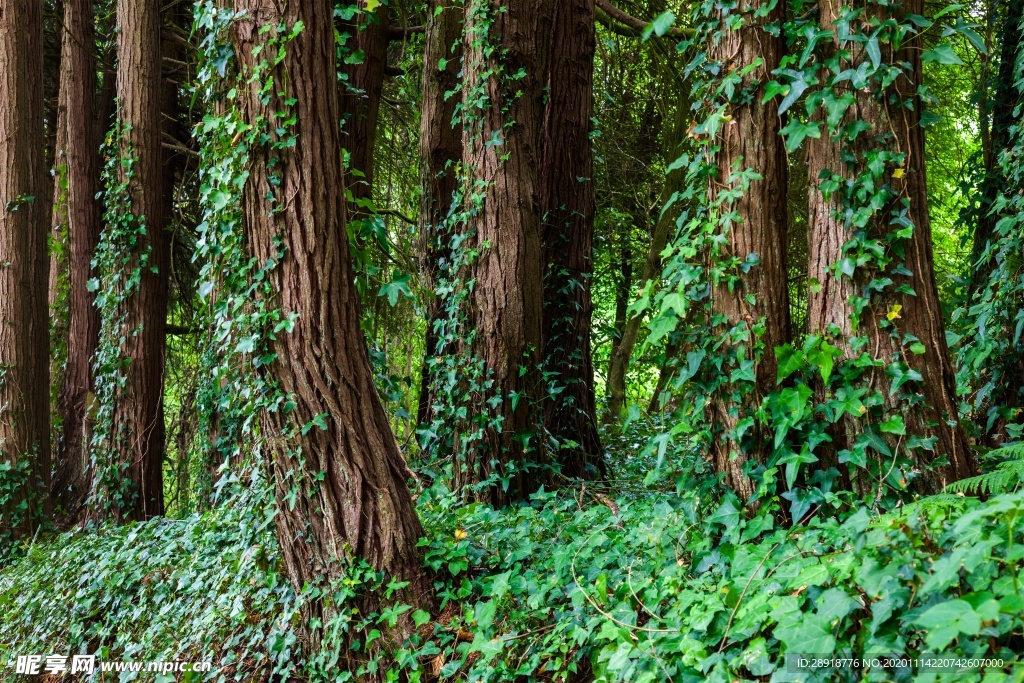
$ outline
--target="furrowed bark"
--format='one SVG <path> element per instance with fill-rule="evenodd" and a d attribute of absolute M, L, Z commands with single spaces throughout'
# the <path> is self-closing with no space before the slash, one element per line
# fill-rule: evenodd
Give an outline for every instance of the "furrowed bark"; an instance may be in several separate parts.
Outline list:
<path fill-rule="evenodd" d="M 92 359 L 96 349 L 100 322 L 98 309 L 93 305 L 94 296 L 86 286 L 92 275 L 91 261 L 100 237 L 102 215 L 100 206 L 95 198 L 101 187 L 99 152 L 103 131 L 96 109 L 96 66 L 93 54 L 96 47 L 92 0 L 65 0 L 64 28 L 61 88 L 65 120 L 64 133 L 64 213 L 66 217 L 68 246 L 67 343 L 66 362 L 61 377 L 57 408 L 62 424 L 56 447 L 53 490 L 55 503 L 72 517 L 81 507 L 88 492 L 88 444 L 89 434 L 87 410 L 90 394 L 94 389 L 91 370 Z"/>
<path fill-rule="evenodd" d="M 545 270 L 544 295 L 544 369 L 555 374 L 551 381 L 560 391 L 547 397 L 544 404 L 544 424 L 547 434 L 560 444 L 556 459 L 564 475 L 575 478 L 602 474 L 604 469 L 597 425 L 590 340 L 593 311 L 591 296 L 595 202 L 593 178 L 593 151 L 589 135 L 593 113 L 593 79 L 595 44 L 595 12 L 593 0 L 562 0 L 556 10 L 544 127 L 540 200 L 544 222 L 543 249 Z"/>
<path fill-rule="evenodd" d="M 43 4 L 41 0 L 0 0 L 0 462 L 13 466 L 27 462 L 26 480 L 9 482 L 14 491 L 6 509 L 0 510 L 0 534 L 16 540 L 31 536 L 49 505 L 48 491 L 50 474 L 48 319 L 48 269 L 47 236 L 49 227 L 48 190 L 44 157 L 42 20 Z M 24 513 L 15 509 L 22 503 L 29 505 Z"/>
<path fill-rule="evenodd" d="M 787 223 L 785 150 L 779 134 L 781 120 L 772 106 L 761 105 L 759 94 L 752 103 L 735 102 L 731 109 L 732 120 L 724 125 L 717 141 L 720 147 L 715 159 L 719 176 L 710 183 L 709 198 L 713 204 L 722 190 L 730 190 L 742 181 L 733 177 L 735 170 L 754 169 L 762 179 L 752 180 L 741 196 L 722 210 L 735 212 L 737 219 L 723 226 L 728 240 L 726 252 L 742 261 L 754 253 L 761 262 L 738 276 L 740 281 L 733 292 L 722 282 L 712 288 L 712 313 L 724 316 L 727 322 L 718 329 L 724 338 L 728 329 L 740 323 L 750 328 L 764 318 L 765 330 L 759 341 L 766 349 L 755 367 L 755 380 L 750 391 L 737 402 L 730 397 L 728 390 L 720 392 L 710 404 L 711 419 L 723 431 L 713 444 L 713 460 L 717 471 L 725 474 L 725 482 L 747 501 L 756 491 L 754 483 L 743 471 L 746 461 L 766 462 L 770 454 L 770 440 L 755 432 L 740 440 L 735 437 L 738 424 L 756 411 L 762 397 L 775 387 L 777 363 L 772 349 L 790 340 L 790 320 L 785 248 Z M 763 59 L 763 63 L 743 77 L 744 85 L 769 82 L 785 50 L 784 42 L 764 29 L 767 24 L 784 20 L 784 3 L 778 2 L 763 18 L 755 17 L 756 10 L 770 3 L 764 0 L 742 0 L 737 10 L 746 15 L 740 28 L 729 28 L 725 16 L 721 37 L 712 45 L 710 58 L 738 71 Z M 743 346 L 749 360 L 753 355 L 753 331 L 747 341 L 723 343 Z M 752 294 L 755 303 L 745 301 Z"/>
<path fill-rule="evenodd" d="M 900 78 L 893 92 L 900 102 L 911 102 L 913 108 L 883 103 L 874 92 L 858 91 L 843 123 L 861 120 L 872 125 L 872 131 L 861 133 L 853 142 L 845 143 L 826 134 L 808 143 L 809 278 L 819 283 L 809 291 L 808 332 L 828 338 L 848 358 L 854 357 L 849 338 L 862 334 L 868 341 L 865 350 L 873 357 L 884 362 L 884 366 L 872 368 L 864 380 L 868 387 L 883 394 L 886 410 L 901 412 L 909 435 L 936 438 L 935 450 L 915 449 L 913 453 L 922 474 L 911 486 L 920 493 L 937 493 L 946 483 L 973 475 L 975 464 L 964 434 L 956 422 L 955 379 L 946 342 L 934 270 L 926 184 L 923 130 L 919 123 L 922 105 L 915 90 L 922 81 L 919 38 L 914 38 L 895 55 L 889 49 L 882 58 L 910 63 L 909 78 Z M 878 144 L 873 137 L 891 131 L 905 156 L 903 177 L 890 179 L 894 191 L 909 200 L 914 232 L 902 245 L 903 255 L 889 247 L 893 262 L 884 273 L 868 266 L 858 269 L 852 278 L 837 273 L 834 266 L 844 257 L 843 246 L 855 236 L 852 228 L 846 224 L 840 192 L 827 199 L 820 190 L 822 172 L 852 179 L 865 169 L 860 161 L 850 164 L 843 160 L 862 156 Z M 890 395 L 891 382 L 884 367 L 900 359 L 922 375 L 923 381 L 906 383 L 901 391 L 916 393 L 922 402 L 910 409 Z M 834 441 L 824 450 L 823 465 L 837 465 L 835 452 L 851 447 L 855 436 L 868 426 L 864 419 L 846 415 L 829 431 Z M 888 291 L 873 295 L 869 305 L 861 314 L 857 330 L 853 326 L 852 296 L 862 296 L 870 280 L 884 275 L 894 280 Z M 829 27 L 841 16 L 842 4 L 837 0 L 821 0 L 821 25 Z M 867 229 L 884 244 L 886 234 L 892 230 L 887 210 Z M 849 485 L 866 492 L 876 483 L 853 471 L 843 473 Z M 922 354 L 911 353 L 900 341 L 907 333 L 917 338 L 927 350 Z M 904 7 L 907 12 L 921 13 L 923 6 L 911 2 Z M 915 294 L 896 293 L 895 288 L 907 284 Z M 933 461 L 944 454 L 950 463 L 936 467 Z M 819 401 L 827 398 L 824 388 L 818 387 Z M 894 270 L 902 264 L 911 275 Z M 880 468 L 889 460 L 878 455 Z"/>
<path fill-rule="evenodd" d="M 499 400 L 481 437 L 458 447 L 453 486 L 466 494 L 495 474 L 508 482 L 472 492 L 472 496 L 495 505 L 524 498 L 538 488 L 545 478 L 531 467 L 547 460 L 536 432 L 541 420 L 542 379 L 539 370 L 543 341 L 542 316 L 543 298 L 540 191 L 540 173 L 545 90 L 555 1 L 551 0 L 473 0 L 467 7 L 464 72 L 467 115 L 480 116 L 466 128 L 462 154 L 467 173 L 468 228 L 473 234 L 479 256 L 466 277 L 477 282 L 470 298 L 468 328 L 475 335 L 465 351 L 482 361 L 486 378 L 493 382 L 488 394 Z M 512 98 L 506 79 L 520 72 L 524 75 L 516 80 Z M 479 85 L 487 101 L 481 108 L 473 94 Z"/>
<path fill-rule="evenodd" d="M 285 58 L 272 74 L 276 84 L 266 104 L 258 91 L 263 79 L 241 87 L 240 104 L 245 119 L 252 124 L 264 116 L 271 131 L 278 127 L 276 112 L 290 111 L 295 116 L 294 147 L 274 151 L 269 144 L 252 147 L 250 176 L 243 193 L 247 241 L 252 254 L 261 264 L 280 255 L 275 241 L 280 235 L 285 252 L 268 276 L 278 295 L 273 304 L 285 314 L 298 314 L 291 332 L 280 331 L 272 343 L 277 358 L 269 370 L 281 391 L 294 403 L 294 409 L 264 413 L 262 420 L 269 443 L 278 510 L 275 519 L 285 569 L 297 591 L 307 584 L 328 589 L 347 574 L 353 562 L 363 560 L 392 578 L 411 582 L 388 600 L 382 590 L 361 595 L 359 606 L 367 612 L 398 602 L 429 607 L 431 591 L 416 545 L 422 532 L 407 485 L 410 473 L 401 454 L 376 389 L 360 320 L 360 308 L 344 226 L 347 218 L 341 157 L 342 146 L 330 0 L 294 0 L 285 5 L 267 0 L 236 0 L 233 7 L 245 13 L 234 27 L 234 42 L 242 74 L 249 74 L 263 57 L 252 54 L 255 47 L 265 47 L 272 34 L 258 32 L 259 26 L 303 23 L 304 29 L 285 46 Z M 305 607 L 304 625 L 315 619 L 327 622 L 352 605 L 335 605 L 329 600 L 310 600 Z M 408 613 L 384 639 L 392 645 L 413 629 Z M 303 633 L 309 653 L 318 652 L 322 632 L 306 627 Z M 355 670 L 362 652 L 338 665 Z M 311 425 L 304 435 L 294 428 Z"/>
<path fill-rule="evenodd" d="M 446 222 L 460 187 L 456 171 L 462 154 L 462 131 L 453 120 L 459 98 L 445 94 L 455 92 L 459 86 L 459 74 L 462 51 L 461 38 L 464 8 L 449 0 L 432 0 L 427 9 L 422 94 L 420 138 L 420 176 L 423 195 L 420 211 L 422 270 L 427 285 L 432 289 L 436 286 L 443 259 L 449 247 L 452 227 Z M 438 338 L 437 326 L 444 313 L 443 302 L 435 296 L 428 302 L 427 327 L 416 424 L 428 423 L 434 397 L 431 390 L 430 361 L 437 354 Z"/>
<path fill-rule="evenodd" d="M 124 267 L 129 272 L 140 266 L 143 254 L 148 253 L 148 261 L 141 271 L 139 287 L 121 302 L 130 333 L 120 344 L 120 353 L 127 362 L 125 383 L 115 396 L 110 419 L 111 438 L 93 446 L 97 456 L 122 464 L 131 496 L 115 504 L 94 506 L 91 514 L 98 518 L 109 517 L 119 521 L 144 520 L 163 514 L 162 460 L 164 448 L 163 397 L 164 351 L 170 249 L 165 198 L 165 159 L 161 145 L 163 85 L 162 77 L 160 3 L 155 0 L 119 0 L 117 8 L 118 34 L 117 74 L 116 79 L 117 115 L 122 130 L 120 156 L 135 159 L 130 179 L 123 165 L 119 166 L 120 181 L 128 180 L 129 208 L 136 222 L 145 226 L 145 234 L 133 248 L 131 261 Z"/>

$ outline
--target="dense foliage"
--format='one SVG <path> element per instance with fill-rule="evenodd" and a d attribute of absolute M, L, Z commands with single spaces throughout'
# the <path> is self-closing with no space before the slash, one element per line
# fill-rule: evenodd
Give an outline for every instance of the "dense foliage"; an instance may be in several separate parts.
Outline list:
<path fill-rule="evenodd" d="M 48 304 L 51 344 L 36 344 L 50 366 L 50 447 L 26 437 L 22 395 L 4 383 L 27 365 L 0 340 L 0 572 L 0 680 L 22 680 L 14 664 L 27 654 L 95 654 L 102 662 L 210 661 L 210 672 L 121 672 L 118 680 L 489 681 L 1024 681 L 1024 333 L 1024 3 L 841 2 L 837 0 L 340 0 L 132 5 L 157 34 L 126 20 L 128 0 L 39 2 L 45 134 L 53 185 Z M 85 278 L 74 275 L 76 169 L 63 60 L 82 12 L 92 18 L 97 122 L 88 124 L 101 212 Z M 96 322 L 84 385 L 67 389 L 83 313 L 66 302 L 85 279 Z M 140 90 L 126 54 L 145 48 L 164 71 Z M 29 259 L 0 253 L 0 271 Z M 158 326 L 162 353 L 142 348 Z M 28 319 L 0 301 L 4 321 Z M 33 198 L 6 199 L 5 217 Z"/>

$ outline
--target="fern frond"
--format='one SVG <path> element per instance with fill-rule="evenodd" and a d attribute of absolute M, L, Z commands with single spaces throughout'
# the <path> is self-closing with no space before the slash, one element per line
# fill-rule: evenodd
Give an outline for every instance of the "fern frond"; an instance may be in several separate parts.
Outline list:
<path fill-rule="evenodd" d="M 944 492 L 971 494 L 998 494 L 1016 490 L 1024 481 L 1024 442 L 1007 445 L 989 452 L 986 456 L 987 461 L 999 461 L 995 469 L 989 472 L 973 477 L 954 482 L 944 487 Z"/>

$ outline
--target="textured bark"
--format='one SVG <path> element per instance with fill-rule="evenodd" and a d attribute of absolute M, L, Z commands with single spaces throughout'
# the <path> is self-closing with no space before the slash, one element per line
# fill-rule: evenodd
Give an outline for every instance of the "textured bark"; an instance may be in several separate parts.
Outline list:
<path fill-rule="evenodd" d="M 993 204 L 1005 189 L 1005 180 L 999 167 L 999 155 L 1010 146 L 1010 128 L 1015 123 L 1014 110 L 1020 99 L 1020 93 L 1016 86 L 1015 64 L 1021 45 L 1021 22 L 1024 11 L 1024 0 L 1009 0 L 1004 3 L 1005 11 L 1002 21 L 999 64 L 992 101 L 986 103 L 991 110 L 991 131 L 983 131 L 983 149 L 986 174 L 982 190 L 981 204 L 973 239 L 971 262 L 971 289 L 975 292 L 986 285 L 992 268 L 991 262 L 982 259 L 993 235 L 998 216 L 990 213 Z"/>
<path fill-rule="evenodd" d="M 164 447 L 163 386 L 165 329 L 168 300 L 169 242 L 165 196 L 164 156 L 161 144 L 162 63 L 160 3 L 156 0 L 119 0 L 117 8 L 118 34 L 118 57 L 116 87 L 119 119 L 124 130 L 121 142 L 121 156 L 135 158 L 132 177 L 129 182 L 130 211 L 147 229 L 135 250 L 135 260 L 149 248 L 148 266 L 143 269 L 139 288 L 125 300 L 128 330 L 140 330 L 122 343 L 121 353 L 128 362 L 125 385 L 116 398 L 112 417 L 114 438 L 104 445 L 108 452 L 100 454 L 102 458 L 114 458 L 127 465 L 125 473 L 133 493 L 133 499 L 110 514 L 122 520 L 142 520 L 163 514 L 162 461 Z M 137 260 L 127 267 L 136 268 Z"/>
<path fill-rule="evenodd" d="M 349 153 L 349 168 L 356 172 L 346 179 L 346 186 L 352 193 L 354 202 L 349 207 L 350 214 L 357 216 L 366 213 L 364 201 L 372 200 L 376 133 L 387 59 L 389 14 L 388 6 L 378 5 L 373 12 L 361 12 L 342 28 L 351 35 L 348 44 L 353 51 L 363 51 L 364 60 L 357 64 L 342 64 L 342 70 L 348 79 L 342 82 L 341 110 L 343 123 L 342 145 Z M 360 0 L 359 5 L 365 9 L 366 0 Z"/>
<path fill-rule="evenodd" d="M 508 479 L 508 487 L 493 486 L 472 495 L 496 505 L 529 496 L 544 480 L 530 467 L 547 459 L 536 436 L 524 447 L 525 435 L 537 433 L 543 388 L 539 367 L 542 345 L 542 309 L 543 303 L 540 189 L 540 172 L 545 91 L 555 0 L 473 0 L 467 7 L 464 71 L 466 116 L 479 117 L 467 127 L 464 139 L 464 162 L 468 176 L 467 198 L 468 227 L 474 235 L 479 255 L 466 279 L 477 281 L 470 299 L 469 328 L 474 334 L 470 352 L 483 363 L 487 378 L 494 382 L 488 394 L 501 400 L 489 416 L 501 422 L 485 428 L 482 438 L 461 445 L 455 468 L 454 487 L 464 493 L 493 474 Z M 514 82 L 519 96 L 513 99 L 502 74 L 520 74 L 524 76 Z M 472 91 L 480 85 L 487 99 L 482 109 Z"/>
<path fill-rule="evenodd" d="M 616 315 L 616 329 L 621 330 L 617 342 L 613 345 L 607 382 L 608 404 L 608 421 L 616 421 L 621 415 L 625 400 L 625 381 L 633 351 L 636 345 L 644 318 L 642 314 L 627 317 L 626 312 L 631 285 L 627 283 L 624 295 L 617 296 Z M 659 217 L 655 224 L 640 281 L 642 287 L 659 277 L 661 269 L 661 254 L 667 245 L 675 223 L 676 213 L 669 211 Z M 677 105 L 675 121 L 666 141 L 670 159 L 679 149 L 685 134 L 685 122 L 684 113 L 688 113 L 687 107 Z M 684 171 L 676 169 L 666 177 L 658 207 L 664 207 L 675 192 L 679 190 L 685 177 Z"/>
<path fill-rule="evenodd" d="M 63 55 L 61 74 L 61 90 L 64 110 L 66 145 L 63 149 L 65 170 L 65 200 L 62 204 L 66 218 L 68 246 L 68 288 L 67 307 L 68 325 L 66 361 L 61 378 L 57 409 L 62 423 L 56 446 L 52 491 L 55 501 L 66 513 L 73 514 L 80 508 L 88 491 L 88 438 L 87 407 L 89 394 L 94 391 L 90 364 L 96 349 L 100 321 L 98 309 L 93 305 L 94 296 L 86 287 L 92 275 L 91 260 L 99 241 L 102 215 L 95 197 L 100 188 L 100 148 L 103 128 L 97 115 L 96 94 L 95 36 L 92 0 L 65 0 Z"/>
<path fill-rule="evenodd" d="M 461 64 L 461 38 L 464 8 L 450 0 L 434 0 L 428 5 L 423 64 L 420 140 L 420 176 L 423 195 L 420 209 L 422 270 L 427 285 L 432 289 L 436 286 L 441 267 L 441 261 L 448 249 L 451 232 L 447 220 L 460 185 L 455 169 L 462 156 L 462 131 L 453 121 L 459 98 L 445 95 L 458 89 Z M 430 418 L 430 407 L 433 402 L 429 361 L 437 354 L 438 338 L 437 328 L 444 313 L 443 304 L 436 296 L 428 304 L 427 327 L 416 424 L 426 423 Z M 445 68 L 440 68 L 443 59 Z"/>
<path fill-rule="evenodd" d="M 570 477 L 592 476 L 603 472 L 602 452 L 597 427 L 591 350 L 593 249 L 595 203 L 593 151 L 589 135 L 593 113 L 593 81 L 595 42 L 595 12 L 593 0 L 562 0 L 556 9 L 543 137 L 543 154 L 541 168 L 541 210 L 544 218 L 543 251 L 545 268 L 544 295 L 544 370 L 555 373 L 550 382 L 562 388 L 561 392 L 547 397 L 544 407 L 545 432 L 559 443 L 557 460 L 563 474 Z"/>
<path fill-rule="evenodd" d="M 752 429 L 740 444 L 733 436 L 737 424 L 756 410 L 763 396 L 775 386 L 777 363 L 772 349 L 790 340 L 790 320 L 785 248 L 787 223 L 785 150 L 779 134 L 780 122 L 774 106 L 761 104 L 760 86 L 752 102 L 734 102 L 731 111 L 733 120 L 724 125 L 717 141 L 720 147 L 715 159 L 719 176 L 711 181 L 708 195 L 713 203 L 722 189 L 729 190 L 742 181 L 729 181 L 735 170 L 754 169 L 762 178 L 751 182 L 740 198 L 722 208 L 723 213 L 732 211 L 737 218 L 724 226 L 727 242 L 724 252 L 741 260 L 755 253 L 761 262 L 739 276 L 739 283 L 732 292 L 723 282 L 712 289 L 712 311 L 727 318 L 721 333 L 738 324 L 752 326 L 764 317 L 765 328 L 760 340 L 766 350 L 756 364 L 754 388 L 737 402 L 730 396 L 731 382 L 710 404 L 711 419 L 724 431 L 713 445 L 713 459 L 717 471 L 725 474 L 725 482 L 747 500 L 756 492 L 753 482 L 742 472 L 745 461 L 765 462 L 770 454 L 770 438 Z M 742 0 L 737 10 L 746 15 L 739 29 L 729 29 L 726 16 L 721 38 L 710 47 L 710 58 L 737 72 L 762 59 L 763 63 L 743 77 L 744 86 L 770 81 L 784 51 L 784 41 L 771 35 L 764 26 L 784 20 L 784 3 L 780 2 L 762 18 L 754 14 L 769 3 L 762 0 Z M 753 356 L 753 331 L 749 341 L 743 342 L 748 360 Z M 755 303 L 748 303 L 744 298 L 753 295 Z"/>
<path fill-rule="evenodd" d="M 272 130 L 276 112 L 290 111 L 295 117 L 295 147 L 277 152 L 267 145 L 252 148 L 250 177 L 243 194 L 247 242 L 260 264 L 279 256 L 275 241 L 280 235 L 286 252 L 268 276 L 278 294 L 273 305 L 286 314 L 298 314 L 292 332 L 277 334 L 272 346 L 277 358 L 270 371 L 281 390 L 295 403 L 294 411 L 265 412 L 262 425 L 270 443 L 278 509 L 275 519 L 285 568 L 296 590 L 308 583 L 325 589 L 344 576 L 353 560 L 360 559 L 411 585 L 390 599 L 414 605 L 429 604 L 430 584 L 422 568 L 416 544 L 422 532 L 406 483 L 410 476 L 374 384 L 364 337 L 345 228 L 346 218 L 334 42 L 330 0 L 293 0 L 284 6 L 271 0 L 236 0 L 234 7 L 247 13 L 235 26 L 235 46 L 244 75 L 263 57 L 253 55 L 253 48 L 266 45 L 267 34 L 257 33 L 260 26 L 303 22 L 304 30 L 286 46 L 286 55 L 274 78 L 288 88 L 275 87 L 270 103 L 262 104 L 258 83 L 247 83 L 239 99 L 243 114 L 250 123 L 265 115 Z M 312 600 L 305 616 L 329 622 L 346 606 Z M 379 609 L 387 600 L 380 590 L 362 597 L 366 610 Z M 292 426 L 309 424 L 322 415 L 324 428 L 313 426 L 304 436 L 288 437 Z M 307 629 L 308 652 L 317 652 L 321 634 Z M 407 615 L 399 624 L 398 636 L 412 628 Z M 284 103 L 285 98 L 296 98 L 292 108 Z M 280 179 L 280 187 L 273 186 L 271 175 Z"/>
<path fill-rule="evenodd" d="M 0 461 L 8 465 L 29 462 L 29 481 L 16 491 L 8 509 L 0 510 L 0 535 L 24 538 L 32 533 L 38 520 L 37 512 L 47 509 L 50 465 L 47 286 L 48 280 L 47 234 L 49 217 L 44 152 L 42 73 L 42 0 L 0 0 Z M 13 507 L 27 500 L 30 506 L 28 515 L 16 514 Z"/>
<path fill-rule="evenodd" d="M 854 236 L 842 217 L 842 201 L 838 192 L 827 200 L 819 190 L 819 175 L 825 171 L 852 179 L 864 169 L 860 163 L 846 164 L 851 152 L 860 156 L 877 144 L 871 133 L 861 133 L 845 153 L 841 142 L 824 135 L 808 144 L 809 277 L 821 284 L 809 292 L 808 332 L 826 336 L 849 357 L 853 356 L 848 340 L 855 334 L 868 337 L 867 351 L 887 364 L 900 357 L 923 376 L 923 382 L 905 384 L 902 390 L 919 392 L 924 404 L 902 412 L 909 434 L 937 437 L 936 452 L 914 451 L 923 476 L 913 484 L 920 493 L 935 493 L 945 484 L 974 474 L 974 460 L 961 429 L 948 423 L 956 419 L 955 379 L 946 342 L 934 271 L 926 189 L 924 134 L 919 122 L 922 105 L 915 92 L 921 80 L 920 40 L 915 38 L 894 55 L 887 51 L 882 58 L 910 63 L 909 79 L 901 78 L 893 93 L 899 100 L 912 102 L 912 108 L 884 105 L 874 93 L 859 91 L 843 123 L 861 119 L 871 124 L 874 131 L 891 131 L 898 150 L 906 154 L 904 178 L 890 180 L 895 191 L 910 201 L 910 219 L 915 225 L 914 233 L 903 245 L 904 259 L 898 257 L 884 275 L 893 279 L 892 289 L 908 284 L 917 296 L 892 292 L 873 296 L 870 306 L 861 313 L 858 329 L 853 330 L 850 297 L 861 293 L 869 281 L 880 274 L 868 268 L 859 269 L 852 278 L 836 275 L 832 267 L 843 257 L 842 247 Z M 836 464 L 831 452 L 850 447 L 852 438 L 865 427 L 862 420 L 846 415 L 831 431 L 833 441 L 822 463 Z M 897 305 L 901 307 L 893 322 L 899 337 L 910 334 L 920 339 L 927 352 L 918 356 L 904 349 L 887 324 L 887 313 Z M 874 368 L 866 378 L 868 385 L 887 397 L 886 409 L 901 410 L 895 399 L 889 397 L 889 380 L 882 368 Z M 828 27 L 840 16 L 842 4 L 839 0 L 821 0 L 821 25 Z M 874 237 L 882 240 L 891 229 L 887 212 L 871 228 Z M 938 455 L 946 455 L 950 465 L 935 468 L 929 463 Z M 921 14 L 922 4 L 911 1 L 904 10 Z M 913 274 L 905 277 L 893 269 L 902 264 Z M 854 486 L 867 490 L 871 482 L 855 480 Z"/>
<path fill-rule="evenodd" d="M 923 410 L 915 408 L 908 423 L 908 432 L 938 437 L 934 453 L 917 451 L 923 474 L 916 482 L 919 492 L 937 492 L 947 483 L 976 475 L 977 465 L 962 429 L 956 422 L 958 416 L 955 375 L 946 340 L 942 313 L 934 270 L 926 177 L 924 129 L 920 125 L 920 116 L 925 107 L 917 92 L 923 81 L 921 58 L 922 38 L 916 37 L 902 46 L 894 57 L 896 62 L 910 64 L 909 77 L 897 79 L 896 90 L 901 100 L 912 105 L 889 113 L 888 127 L 905 148 L 907 174 L 894 184 L 910 201 L 911 219 L 915 226 L 914 234 L 905 245 L 905 265 L 914 275 L 908 280 L 917 295 L 899 294 L 894 299 L 903 306 L 897 327 L 903 335 L 910 332 L 926 347 L 923 355 L 908 354 L 906 360 L 911 367 L 921 373 L 923 380 L 917 387 L 924 399 Z M 924 15 L 924 0 L 907 0 L 903 6 L 904 13 Z M 930 461 L 944 455 L 949 464 L 937 468 Z M 908 279 L 895 277 L 896 286 Z"/>

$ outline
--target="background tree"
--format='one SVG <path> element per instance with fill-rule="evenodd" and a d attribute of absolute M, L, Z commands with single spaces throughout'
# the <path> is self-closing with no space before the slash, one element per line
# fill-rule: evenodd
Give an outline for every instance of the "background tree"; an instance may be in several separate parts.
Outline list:
<path fill-rule="evenodd" d="M 105 483 L 93 487 L 104 500 L 93 506 L 95 516 L 140 520 L 164 514 L 162 464 L 164 448 L 163 381 L 170 253 L 165 176 L 165 158 L 162 145 L 164 89 L 162 80 L 161 19 L 160 4 L 152 0 L 119 0 L 117 8 L 117 91 L 118 148 L 117 182 L 126 187 L 126 207 L 116 206 L 112 210 L 123 218 L 107 226 L 105 240 L 122 247 L 128 255 L 125 262 L 107 265 L 124 269 L 116 306 L 102 326 L 108 330 L 100 342 L 118 347 L 114 354 L 123 360 L 124 381 L 111 391 L 105 435 L 93 442 L 93 456 L 114 464 L 111 468 L 101 468 L 93 475 Z M 108 214 L 119 198 L 110 195 L 108 182 Z M 123 484 L 112 481 L 123 477 Z"/>
<path fill-rule="evenodd" d="M 737 351 L 737 365 L 754 360 L 753 384 L 738 391 L 730 382 L 711 404 L 712 421 L 724 433 L 714 442 L 713 455 L 716 470 L 725 474 L 725 482 L 747 500 L 756 492 L 752 482 L 743 470 L 747 460 L 765 464 L 770 454 L 767 436 L 756 432 L 742 439 L 737 430 L 743 420 L 755 412 L 760 401 L 776 384 L 775 347 L 790 341 L 790 318 L 785 248 L 787 224 L 786 198 L 787 162 L 780 131 L 780 119 L 772 109 L 752 103 L 762 101 L 762 84 L 769 81 L 785 50 L 783 39 L 766 30 L 765 25 L 782 21 L 785 4 L 776 0 L 752 0 L 720 14 L 719 32 L 709 47 L 708 58 L 726 67 L 725 74 L 741 76 L 727 109 L 730 120 L 723 121 L 714 158 L 718 176 L 711 179 L 708 198 L 726 238 L 723 255 L 744 263 L 753 254 L 758 264 L 722 276 L 712 287 L 712 314 L 723 322 L 714 328 L 722 335 L 722 348 Z M 744 99 L 748 90 L 754 93 L 752 102 Z M 763 333 L 753 331 L 763 320 Z M 745 169 L 751 169 L 758 177 L 750 176 Z M 765 349 L 759 355 L 755 346 Z"/>
<path fill-rule="evenodd" d="M 423 189 L 420 210 L 421 236 L 421 267 L 426 286 L 431 290 L 435 289 L 443 258 L 448 250 L 452 227 L 448 219 L 452 212 L 459 186 L 458 168 L 462 155 L 462 132 L 455 122 L 456 107 L 459 101 L 455 94 L 459 86 L 459 74 L 462 58 L 462 36 L 464 8 L 456 3 L 435 0 L 427 6 L 421 91 L 420 134 L 420 182 Z M 427 305 L 425 345 L 420 381 L 420 393 L 417 412 L 417 424 L 426 423 L 430 418 L 430 406 L 436 398 L 430 388 L 430 361 L 437 353 L 439 317 L 445 314 L 442 301 L 431 292 Z"/>
<path fill-rule="evenodd" d="M 82 505 L 89 486 L 88 471 L 88 408 L 93 388 L 91 365 L 97 343 L 100 320 L 88 283 L 92 276 L 91 261 L 100 237 L 102 215 L 96 197 L 101 187 L 99 150 L 106 123 L 96 106 L 97 84 L 96 41 L 92 0 L 67 0 L 64 4 L 63 39 L 61 70 L 61 96 L 65 125 L 61 137 L 65 138 L 63 170 L 57 173 L 58 192 L 65 195 L 68 255 L 67 333 L 66 360 L 62 373 L 57 407 L 61 429 L 56 443 L 53 490 L 56 503 L 71 515 Z"/>
<path fill-rule="evenodd" d="M 459 445 L 453 486 L 467 492 L 493 475 L 508 479 L 508 485 L 495 485 L 473 495 L 496 505 L 528 495 L 539 486 L 541 478 L 529 469 L 545 459 L 537 434 L 543 389 L 539 369 L 543 344 L 542 214 L 540 205 L 542 137 L 545 92 L 555 3 L 550 0 L 509 0 L 498 7 L 488 0 L 474 0 L 467 5 L 464 49 L 463 162 L 467 174 L 466 201 L 467 227 L 480 254 L 463 279 L 475 281 L 469 308 L 468 330 L 475 331 L 467 352 L 480 360 L 496 404 L 480 439 Z M 515 77 L 515 89 L 507 80 Z"/>
<path fill-rule="evenodd" d="M 558 445 L 557 459 L 565 475 L 573 477 L 585 476 L 589 466 L 599 472 L 603 467 L 596 415 L 591 347 L 594 214 L 595 210 L 593 153 L 590 134 L 593 111 L 593 84 L 595 41 L 595 12 L 593 0 L 570 0 L 556 6 L 544 120 L 541 166 L 540 208 L 543 216 L 544 302 L 544 361 L 549 387 L 544 407 L 544 428 Z"/>
<path fill-rule="evenodd" d="M 47 286 L 48 282 L 46 186 L 44 151 L 42 79 L 42 0 L 4 0 L 0 5 L 0 196 L 0 354 L 0 451 L 3 465 L 10 467 L 2 496 L 5 503 L 0 512 L 0 527 L 17 539 L 31 534 L 48 502 L 50 472 Z"/>

